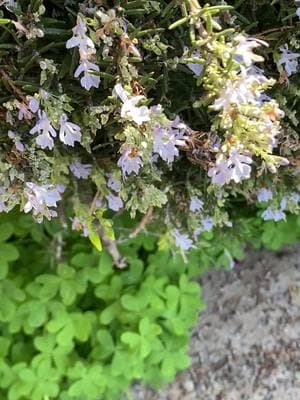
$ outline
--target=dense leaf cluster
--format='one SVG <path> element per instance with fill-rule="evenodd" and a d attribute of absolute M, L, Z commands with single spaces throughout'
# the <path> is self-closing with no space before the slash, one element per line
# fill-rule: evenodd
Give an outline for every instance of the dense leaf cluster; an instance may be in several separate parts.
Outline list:
<path fill-rule="evenodd" d="M 104 251 L 100 255 L 84 240 L 73 235 L 69 236 L 60 226 L 54 225 L 37 226 L 31 218 L 20 216 L 11 216 L 0 222 L 0 251 L 1 257 L 0 276 L 0 399 L 24 399 L 38 400 L 51 399 L 117 399 L 133 380 L 141 379 L 154 385 L 171 380 L 178 370 L 188 367 L 187 350 L 189 331 L 196 319 L 200 307 L 199 286 L 190 281 L 180 259 L 174 260 L 167 253 L 155 254 L 153 240 L 142 238 L 122 247 L 130 263 L 127 271 L 116 273 L 109 256 Z M 147 257 L 138 257 L 143 244 L 151 254 Z"/>
<path fill-rule="evenodd" d="M 28 216 L 11 213 L 0 218 L 0 398 L 4 400 L 40 400 L 49 399 L 72 400 L 118 400 L 133 381 L 140 380 L 155 387 L 174 378 L 176 373 L 189 365 L 187 353 L 190 330 L 202 305 L 199 295 L 199 286 L 190 279 L 212 265 L 232 267 L 235 262 L 243 258 L 246 242 L 257 248 L 263 245 L 272 249 L 279 249 L 282 245 L 294 242 L 300 237 L 300 222 L 298 217 L 289 217 L 287 222 L 262 222 L 260 218 L 241 215 L 234 236 L 231 230 L 206 234 L 202 241 L 202 251 L 195 249 L 190 256 L 188 265 L 183 264 L 181 257 L 171 255 L 155 237 L 142 234 L 133 239 L 124 242 L 119 246 L 129 262 L 129 269 L 116 272 L 111 259 L 106 252 L 99 253 L 83 239 L 54 222 L 38 225 Z M 120 225 L 124 227 L 127 223 L 123 220 Z"/>
<path fill-rule="evenodd" d="M 266 247 L 275 250 L 300 238 L 299 195 L 299 75 L 297 71 L 300 54 L 298 3 L 291 0 L 234 0 L 230 1 L 164 0 L 82 0 L 0 0 L 0 382 L 0 400 L 118 400 L 133 381 L 140 380 L 155 387 L 174 378 L 175 374 L 189 365 L 187 354 L 189 334 L 202 305 L 199 286 L 192 280 L 209 267 L 232 267 L 243 258 L 246 243 L 255 248 Z M 37 225 L 32 217 L 16 213 L 16 205 L 42 223 Z M 93 245 L 77 234 L 76 230 L 89 237 Z M 176 254 L 175 247 L 179 248 L 186 263 Z M 115 271 L 113 264 L 127 268 Z M 108 250 L 100 253 L 103 243 Z M 59 220 L 46 221 L 57 215 Z"/>
<path fill-rule="evenodd" d="M 175 1 L 124 0 L 114 1 L 30 0 L 22 1 L 6 0 L 1 2 L 0 19 L 0 211 L 8 211 L 18 205 L 26 212 L 31 211 L 38 221 L 58 215 L 65 221 L 65 213 L 72 216 L 73 229 L 81 230 L 100 250 L 101 246 L 99 235 L 114 238 L 112 211 L 128 210 L 132 216 L 148 213 L 154 221 L 160 221 L 159 231 L 171 246 L 180 247 L 181 234 L 188 233 L 190 242 L 199 245 L 197 232 L 204 231 L 206 222 L 216 226 L 227 226 L 234 221 L 233 204 L 253 205 L 260 188 L 273 189 L 273 201 L 265 215 L 270 218 L 284 196 L 297 192 L 299 183 L 297 169 L 299 145 L 298 132 L 298 75 L 288 76 L 279 61 L 284 45 L 296 52 L 299 47 L 296 5 L 293 1 L 212 1 L 209 6 L 195 0 Z M 249 74 L 254 74 L 254 87 L 247 88 L 254 97 L 259 93 L 259 110 L 246 102 L 232 106 L 229 112 L 222 110 L 227 94 L 221 93 L 225 86 L 239 88 L 241 72 L 249 67 L 249 57 L 256 62 Z M 203 204 L 196 213 L 191 211 L 191 202 L 196 196 Z M 286 211 L 298 212 L 298 208 L 287 202 Z M 240 67 L 237 61 L 244 58 L 248 62 Z M 118 189 L 109 182 L 110 178 L 118 182 Z M 256 40 L 268 42 L 268 48 Z M 254 37 L 247 43 L 246 34 Z M 241 53 L 235 57 L 239 45 Z M 265 76 L 256 67 L 263 68 Z"/>

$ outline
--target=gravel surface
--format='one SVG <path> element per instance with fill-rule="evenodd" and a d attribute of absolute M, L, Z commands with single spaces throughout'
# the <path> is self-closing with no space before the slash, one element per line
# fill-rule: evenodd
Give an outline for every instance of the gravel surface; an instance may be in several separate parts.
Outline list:
<path fill-rule="evenodd" d="M 187 371 L 178 375 L 175 382 L 158 393 L 140 386 L 134 387 L 134 400 L 288 400 L 300 400 L 300 243 L 277 253 L 263 251 L 249 255 L 246 261 L 229 271 L 221 270 L 211 270 L 202 277 L 203 295 L 207 305 L 206 311 L 201 313 L 199 323 L 193 332 L 190 352 L 193 366 Z"/>

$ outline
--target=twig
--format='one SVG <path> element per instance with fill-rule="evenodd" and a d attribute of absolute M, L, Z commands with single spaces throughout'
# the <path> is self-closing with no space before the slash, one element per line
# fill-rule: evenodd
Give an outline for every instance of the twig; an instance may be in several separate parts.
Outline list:
<path fill-rule="evenodd" d="M 117 247 L 116 242 L 116 241 L 108 237 L 105 232 L 102 226 L 99 223 L 98 227 L 99 233 L 103 243 L 106 249 L 111 256 L 114 264 L 117 268 L 122 269 L 126 268 L 127 266 L 126 258 L 121 255 Z"/>
<path fill-rule="evenodd" d="M 283 31 L 292 29 L 295 27 L 289 26 L 285 26 L 281 27 L 270 29 L 267 30 L 259 33 L 255 35 L 254 36 L 258 38 L 263 37 L 265 37 L 263 36 L 269 33 L 276 32 L 278 31 L 283 32 Z"/>
<path fill-rule="evenodd" d="M 145 228 L 147 224 L 151 221 L 153 213 L 153 207 L 151 206 L 143 217 L 141 221 L 137 227 L 135 229 L 129 236 L 130 239 L 134 238 Z"/>
<path fill-rule="evenodd" d="M 97 222 L 97 228 L 103 244 L 106 249 L 111 256 L 114 264 L 117 268 L 122 269 L 127 267 L 127 263 L 125 257 L 122 256 L 119 251 L 117 247 L 116 241 L 112 239 L 107 236 L 104 229 L 99 222 L 98 224 Z M 94 215 L 93 214 L 96 208 L 96 203 L 100 193 L 99 189 L 95 195 L 91 204 L 90 209 L 90 215 Z"/>
<path fill-rule="evenodd" d="M 8 84 L 12 89 L 14 93 L 18 95 L 26 104 L 27 102 L 27 101 L 24 95 L 20 89 L 16 87 L 16 86 L 13 81 L 2 68 L 0 71 L 0 73 L 3 78 Z"/>
<path fill-rule="evenodd" d="M 92 201 L 90 208 L 90 214 L 91 216 L 94 212 L 96 208 L 96 203 L 98 198 L 100 194 L 100 192 L 98 189 Z"/>

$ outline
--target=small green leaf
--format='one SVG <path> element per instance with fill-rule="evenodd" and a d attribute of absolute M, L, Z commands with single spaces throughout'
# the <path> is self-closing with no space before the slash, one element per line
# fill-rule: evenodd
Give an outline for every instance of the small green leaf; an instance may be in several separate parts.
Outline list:
<path fill-rule="evenodd" d="M 90 227 L 89 230 L 89 239 L 95 248 L 100 252 L 102 251 L 102 243 L 99 235 L 95 229 L 93 228 L 95 227 Z"/>
<path fill-rule="evenodd" d="M 13 244 L 7 243 L 0 243 L 0 260 L 13 261 L 17 260 L 19 257 L 19 253 L 17 249 Z"/>
<path fill-rule="evenodd" d="M 138 298 L 134 296 L 129 294 L 126 294 L 121 297 L 121 303 L 124 308 L 129 311 L 139 311 L 140 309 L 140 307 Z"/>
<path fill-rule="evenodd" d="M 0 360 L 6 357 L 9 351 L 9 350 L 11 344 L 11 340 L 10 339 L 6 337 L 0 336 Z M 0 372 L 0 378 L 1 376 L 1 370 Z M 1 388 L 1 384 L 0 382 L 0 386 Z"/>
<path fill-rule="evenodd" d="M 138 347 L 141 341 L 141 338 L 139 334 L 132 332 L 126 332 L 121 335 L 121 341 L 126 344 L 132 349 Z"/>
<path fill-rule="evenodd" d="M 5 279 L 7 275 L 9 268 L 8 262 L 7 262 L 4 260 L 0 260 L 0 280 L 3 279 Z"/>
<path fill-rule="evenodd" d="M 60 294 L 62 298 L 64 304 L 68 306 L 75 302 L 76 296 L 76 290 L 74 287 L 74 283 L 71 281 L 66 280 L 61 283 L 60 290 Z"/>
<path fill-rule="evenodd" d="M 0 242 L 4 242 L 10 238 L 14 232 L 14 228 L 12 224 L 10 223 L 5 223 L 0 225 Z"/>
<path fill-rule="evenodd" d="M 4 18 L 0 18 L 0 25 L 5 25 L 11 23 L 11 20 L 9 19 Z"/>
<path fill-rule="evenodd" d="M 104 309 L 104 310 L 100 315 L 100 322 L 105 325 L 107 325 L 111 323 L 117 316 L 120 311 L 120 308 L 118 303 L 116 302 Z"/>

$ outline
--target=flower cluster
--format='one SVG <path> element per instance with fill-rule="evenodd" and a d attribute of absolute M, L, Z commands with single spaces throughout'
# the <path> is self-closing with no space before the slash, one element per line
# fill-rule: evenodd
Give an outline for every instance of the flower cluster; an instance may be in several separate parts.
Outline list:
<path fill-rule="evenodd" d="M 288 77 L 297 72 L 298 64 L 298 58 L 300 57 L 300 53 L 295 53 L 293 52 L 289 49 L 287 44 L 286 44 L 282 47 L 280 47 L 281 55 L 279 61 L 278 59 L 278 64 L 279 66 L 283 66 L 286 73 Z"/>
<path fill-rule="evenodd" d="M 160 104 L 149 108 L 144 105 L 138 105 L 141 101 L 146 100 L 144 95 L 134 96 L 130 96 L 128 92 L 123 88 L 121 84 L 116 84 L 112 93 L 119 98 L 122 102 L 120 113 L 121 118 L 132 122 L 138 127 L 144 127 L 148 134 L 145 138 L 140 135 L 136 138 L 134 145 L 127 140 L 122 146 L 122 154 L 118 161 L 118 165 L 121 169 L 124 177 L 133 173 L 138 174 L 141 168 L 144 164 L 143 157 L 150 160 L 151 165 L 157 161 L 155 156 L 159 155 L 161 159 L 168 164 L 172 164 L 177 156 L 179 156 L 179 147 L 183 147 L 189 131 L 188 127 L 177 117 L 173 120 L 167 119 Z"/>
<path fill-rule="evenodd" d="M 265 221 L 271 220 L 275 221 L 275 222 L 286 219 L 286 211 L 290 212 L 295 213 L 299 212 L 300 208 L 300 195 L 296 192 L 292 192 L 288 194 L 281 196 L 274 196 L 273 192 L 269 189 L 265 188 L 261 188 L 257 193 L 257 201 L 262 204 L 267 205 L 267 208 L 262 212 L 261 216 Z"/>
<path fill-rule="evenodd" d="M 263 57 L 254 53 L 253 50 L 262 46 L 267 46 L 266 42 L 239 34 L 234 38 L 233 45 L 227 44 L 227 51 L 223 53 L 222 58 L 227 74 L 222 76 L 218 57 L 207 67 L 206 88 L 210 90 L 214 99 L 212 109 L 218 112 L 215 125 L 224 131 L 224 143 L 217 152 L 215 165 L 209 169 L 208 174 L 211 178 L 213 183 L 222 186 L 232 181 L 238 183 L 242 180 L 250 178 L 251 172 L 252 156 L 258 156 L 264 161 L 271 172 L 275 172 L 280 165 L 287 165 L 289 160 L 272 154 L 273 150 L 277 145 L 277 136 L 280 132 L 279 120 L 284 116 L 276 101 L 272 99 L 264 93 L 267 88 L 274 84 L 273 80 L 265 77 L 262 70 L 256 67 L 253 63 L 263 61 Z M 214 46 L 217 54 L 220 50 L 220 44 L 215 42 Z M 217 72 L 221 75 L 218 80 L 214 79 Z M 214 78 L 210 80 L 210 73 Z"/>
<path fill-rule="evenodd" d="M 78 47 L 79 51 L 80 58 L 80 62 L 74 74 L 75 77 L 77 78 L 81 76 L 80 80 L 81 86 L 87 90 L 89 90 L 93 87 L 98 88 L 100 84 L 100 77 L 92 72 L 99 72 L 99 68 L 96 64 L 91 61 L 96 53 L 95 48 L 94 42 L 87 36 L 87 28 L 83 19 L 78 15 L 77 19 L 77 23 L 73 30 L 73 37 L 67 41 L 66 45 L 67 49 Z"/>
<path fill-rule="evenodd" d="M 62 199 L 61 194 L 65 189 L 63 185 L 40 185 L 30 182 L 26 182 L 26 189 L 24 190 L 24 194 L 26 201 L 23 209 L 25 213 L 32 211 L 33 215 L 37 216 L 39 221 L 44 216 L 49 219 L 57 216 L 57 212 L 51 208 L 57 206 L 57 202 Z"/>
<path fill-rule="evenodd" d="M 36 140 L 37 145 L 44 149 L 48 148 L 51 151 L 54 147 L 54 139 L 57 135 L 57 133 L 51 122 L 48 118 L 45 112 L 38 109 L 38 119 L 34 127 L 30 131 L 29 133 L 32 134 L 38 133 Z M 75 142 L 78 141 L 80 144 L 81 136 L 81 128 L 77 125 L 68 121 L 68 118 L 66 114 L 62 114 L 59 121 L 59 138 L 61 142 L 65 144 L 73 147 Z"/>
<path fill-rule="evenodd" d="M 120 180 L 116 177 L 111 174 L 109 174 L 107 182 L 107 187 L 113 191 L 107 195 L 106 198 L 108 205 L 109 208 L 114 211 L 118 211 L 123 208 L 124 205 L 121 196 L 120 198 L 120 193 L 122 185 Z"/>
<path fill-rule="evenodd" d="M 236 28 L 234 19 L 222 30 L 221 21 L 226 25 L 229 18 L 216 18 L 225 11 L 229 13 L 231 5 L 200 5 L 197 0 L 187 0 L 184 18 L 179 17 L 181 7 L 163 8 L 159 2 L 140 2 L 137 10 L 132 2 L 121 2 L 122 6 L 109 7 L 110 2 L 66 2 L 66 10 L 57 3 L 0 1 L 3 34 L 1 38 L 0 71 L 3 100 L 0 106 L 0 211 L 8 211 L 19 205 L 26 212 L 31 212 L 38 221 L 58 215 L 70 215 L 73 228 L 88 236 L 97 249 L 101 248 L 100 238 L 126 237 L 121 228 L 114 237 L 113 223 L 123 211 L 141 220 L 141 226 L 137 231 L 144 230 L 149 221 L 159 221 L 162 239 L 184 253 L 211 237 L 212 230 L 233 226 L 235 209 L 231 202 L 233 197 L 238 204 L 256 206 L 265 220 L 283 220 L 288 212 L 298 212 L 299 175 L 297 171 L 299 143 L 297 133 L 299 117 L 296 105 L 299 92 L 296 78 L 288 79 L 297 72 L 300 54 L 296 31 L 300 2 L 295 2 L 297 10 L 291 17 L 295 26 L 283 26 L 280 39 L 268 40 L 268 32 L 257 32 L 253 38 L 243 33 L 242 23 Z M 170 31 L 184 24 L 188 24 L 189 36 L 183 28 L 171 36 Z M 264 69 L 265 52 L 269 58 Z M 152 18 L 141 18 L 142 13 Z M 21 49 L 16 58 L 16 49 Z"/>

